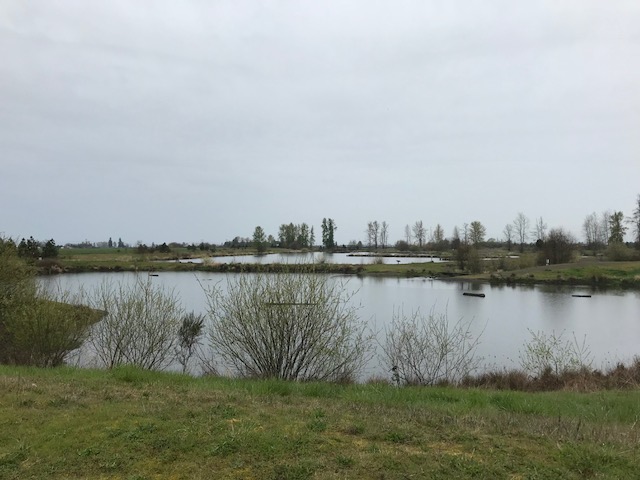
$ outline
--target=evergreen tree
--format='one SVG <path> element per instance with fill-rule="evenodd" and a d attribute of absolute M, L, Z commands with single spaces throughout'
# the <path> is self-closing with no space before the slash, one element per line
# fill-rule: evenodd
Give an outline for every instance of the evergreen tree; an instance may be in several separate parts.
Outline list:
<path fill-rule="evenodd" d="M 610 232 L 609 243 L 623 243 L 625 234 L 627 229 L 623 224 L 624 218 L 623 212 L 619 211 L 612 214 L 609 219 Z"/>
<path fill-rule="evenodd" d="M 322 225 L 322 238 L 323 246 L 327 249 L 332 250 L 335 246 L 334 233 L 337 228 L 333 219 L 329 218 L 323 218 Z"/>
<path fill-rule="evenodd" d="M 49 239 L 45 244 L 42 250 L 42 257 L 45 258 L 54 258 L 58 256 L 58 248 L 55 243 L 54 239 Z"/>
<path fill-rule="evenodd" d="M 38 242 L 36 242 L 32 236 L 26 241 L 23 237 L 18 247 L 18 255 L 23 258 L 36 259 L 40 257 L 40 248 Z"/>

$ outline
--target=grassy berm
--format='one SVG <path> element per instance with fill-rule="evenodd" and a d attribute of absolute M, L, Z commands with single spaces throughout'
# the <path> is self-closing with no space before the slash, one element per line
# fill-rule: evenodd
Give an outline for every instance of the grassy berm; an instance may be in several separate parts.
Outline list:
<path fill-rule="evenodd" d="M 640 452 L 640 390 L 621 391 L 532 393 L 448 388 L 396 388 L 387 384 L 341 385 L 191 377 L 174 374 L 144 372 L 129 368 L 104 371 L 0 367 L 0 479 L 57 478 L 145 479 L 168 478 L 294 479 L 523 478 L 613 478 L 618 479 L 639 478 Z"/>

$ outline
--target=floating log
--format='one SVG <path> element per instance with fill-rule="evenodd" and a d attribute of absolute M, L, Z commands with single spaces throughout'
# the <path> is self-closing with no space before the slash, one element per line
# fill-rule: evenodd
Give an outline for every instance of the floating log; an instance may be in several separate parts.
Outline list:
<path fill-rule="evenodd" d="M 154 274 L 150 273 L 149 276 L 153 277 L 157 277 L 160 275 L 158 274 Z"/>
<path fill-rule="evenodd" d="M 573 294 L 572 297 L 585 298 L 591 298 L 591 295 L 587 294 Z"/>
<path fill-rule="evenodd" d="M 464 292 L 463 295 L 468 296 L 478 297 L 483 298 L 485 297 L 485 294 L 484 293 L 480 293 Z"/>

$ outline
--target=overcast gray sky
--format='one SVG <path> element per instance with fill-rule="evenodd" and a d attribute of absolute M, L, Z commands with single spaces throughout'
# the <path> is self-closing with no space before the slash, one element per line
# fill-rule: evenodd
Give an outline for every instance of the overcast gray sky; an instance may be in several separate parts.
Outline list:
<path fill-rule="evenodd" d="M 188 0 L 174 1 L 0 0 L 0 232 L 13 237 L 54 238 L 58 244 L 122 237 L 125 242 L 224 241 L 238 235 L 250 237 L 256 224 L 275 236 L 281 223 L 313 224 L 318 239 L 322 217 L 335 218 L 338 243 L 364 239 L 367 220 L 388 221 L 391 241 L 402 239 L 404 226 L 421 219 L 429 229 L 440 223 L 449 237 L 454 226 L 479 219 L 487 228 L 487 237 L 498 237 L 519 211 L 533 219 L 541 216 L 550 227 L 564 226 L 579 236 L 585 215 L 609 209 L 630 214 L 640 187 L 640 2 L 591 0 L 559 1 L 362 0 L 296 1 Z"/>

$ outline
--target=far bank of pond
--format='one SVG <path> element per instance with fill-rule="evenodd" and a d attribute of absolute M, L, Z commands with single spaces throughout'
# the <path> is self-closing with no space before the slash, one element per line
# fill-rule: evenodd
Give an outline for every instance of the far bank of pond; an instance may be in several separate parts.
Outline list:
<path fill-rule="evenodd" d="M 628 362 L 640 352 L 640 292 L 596 289 L 579 287 L 541 285 L 533 286 L 510 286 L 460 281 L 445 281 L 423 278 L 393 278 L 345 275 L 331 275 L 332 281 L 344 282 L 346 290 L 353 293 L 350 303 L 358 308 L 359 317 L 366 321 L 381 341 L 394 315 L 404 311 L 407 315 L 417 310 L 427 315 L 430 311 L 448 314 L 451 325 L 461 319 L 471 322 L 472 331 L 481 338 L 478 355 L 484 358 L 483 364 L 490 369 L 517 368 L 524 344 L 531 340 L 531 332 L 562 334 L 564 339 L 588 344 L 596 367 L 604 368 L 620 362 Z M 196 272 L 160 272 L 151 277 L 146 273 L 84 273 L 41 277 L 40 281 L 47 285 L 73 291 L 90 290 L 105 280 L 117 282 L 133 282 L 138 274 L 169 289 L 175 289 L 187 310 L 205 313 L 207 308 L 206 295 L 202 287 L 215 286 L 225 289 L 231 273 Z M 374 357 L 365 375 L 387 375 L 389 366 L 383 365 Z M 470 296 L 463 293 L 483 293 L 485 297 Z"/>
<path fill-rule="evenodd" d="M 472 274 L 459 270 L 457 263 L 444 258 L 431 255 L 403 255 L 399 254 L 380 256 L 365 252 L 353 253 L 336 253 L 310 252 L 306 253 L 273 253 L 265 255 L 229 255 L 208 257 L 174 258 L 125 254 L 111 254 L 64 256 L 58 260 L 43 260 L 38 265 L 40 273 L 45 274 L 95 272 L 194 272 L 241 273 L 264 272 L 291 272 L 312 270 L 317 273 L 411 278 L 416 277 L 439 279 L 455 278 L 460 280 L 489 283 L 495 285 L 533 285 L 537 284 L 574 286 L 579 285 L 604 288 L 640 289 L 640 261 L 610 262 L 588 258 L 574 263 L 510 270 L 500 270 L 495 267 L 501 259 L 485 258 L 486 273 Z"/>

